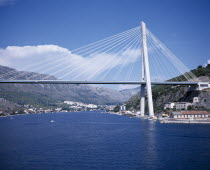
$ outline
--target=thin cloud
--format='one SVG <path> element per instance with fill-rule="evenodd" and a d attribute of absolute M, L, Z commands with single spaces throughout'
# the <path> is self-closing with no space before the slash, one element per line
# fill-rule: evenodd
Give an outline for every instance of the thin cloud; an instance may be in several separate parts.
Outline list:
<path fill-rule="evenodd" d="M 36 46 L 9 46 L 3 49 L 0 49 L 0 64 L 14 68 L 19 70 L 30 71 L 49 74 L 54 75 L 58 78 L 65 79 L 71 79 L 75 78 L 80 79 L 85 79 L 89 77 L 93 78 L 98 76 L 104 72 L 108 70 L 123 65 L 125 62 L 125 65 L 131 64 L 132 60 L 125 60 L 134 57 L 138 57 L 139 53 L 134 54 L 136 49 L 129 50 L 122 54 L 109 53 L 101 54 L 99 53 L 88 57 L 84 57 L 73 53 L 67 49 L 56 45 L 38 45 Z"/>
<path fill-rule="evenodd" d="M 205 62 L 203 65 L 205 68 L 209 63 L 210 65 L 210 59 L 208 59 L 206 64 Z"/>

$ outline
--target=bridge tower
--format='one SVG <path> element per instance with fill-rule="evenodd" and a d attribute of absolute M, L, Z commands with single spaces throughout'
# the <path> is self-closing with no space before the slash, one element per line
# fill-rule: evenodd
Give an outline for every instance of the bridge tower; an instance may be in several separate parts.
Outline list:
<path fill-rule="evenodd" d="M 149 116 L 152 117 L 154 116 L 153 100 L 152 97 L 151 80 L 150 75 L 149 63 L 148 56 L 147 44 L 146 37 L 146 24 L 143 22 L 141 22 L 141 26 L 142 44 L 142 49 L 141 47 L 142 57 L 141 59 L 142 63 L 142 81 L 145 81 L 146 83 L 146 85 L 142 85 L 141 86 L 140 102 L 140 106 L 141 110 L 140 109 L 141 116 L 144 116 L 145 112 L 145 86 L 146 86 L 147 92 L 148 103 L 149 111 Z"/>

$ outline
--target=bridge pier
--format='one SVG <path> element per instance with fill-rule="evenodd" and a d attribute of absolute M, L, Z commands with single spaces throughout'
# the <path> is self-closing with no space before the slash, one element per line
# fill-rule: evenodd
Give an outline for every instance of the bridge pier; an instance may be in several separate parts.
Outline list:
<path fill-rule="evenodd" d="M 144 69 L 143 74 L 143 80 L 145 75 L 146 80 L 147 96 L 148 100 L 149 114 L 150 117 L 154 117 L 154 111 L 153 104 L 152 93 L 151 84 L 150 73 L 149 64 L 148 55 L 146 34 L 146 26 L 144 22 L 141 22 L 141 26 L 142 42 L 142 69 Z M 145 101 L 144 103 L 145 97 L 144 99 L 143 95 L 145 92 L 145 87 L 144 89 L 142 85 L 141 92 L 141 111 L 143 111 L 141 115 L 143 115 L 144 112 L 143 109 L 145 110 Z"/>
<path fill-rule="evenodd" d="M 140 100 L 140 113 L 142 117 L 145 116 L 145 89 L 146 85 L 144 84 L 142 84 L 141 87 Z"/>

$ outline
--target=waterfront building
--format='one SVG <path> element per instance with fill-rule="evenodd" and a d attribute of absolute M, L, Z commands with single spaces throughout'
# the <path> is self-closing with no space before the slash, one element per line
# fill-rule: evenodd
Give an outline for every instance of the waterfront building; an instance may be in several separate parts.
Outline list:
<path fill-rule="evenodd" d="M 117 105 L 107 105 L 106 108 L 107 111 L 113 111 L 116 106 Z"/>
<path fill-rule="evenodd" d="M 126 111 L 126 106 L 124 105 L 120 105 L 120 111 Z"/>
<path fill-rule="evenodd" d="M 56 108 L 55 111 L 57 112 L 59 112 L 63 109 L 61 108 Z"/>
<path fill-rule="evenodd" d="M 96 109 L 97 107 L 98 106 L 93 104 L 89 104 L 88 103 L 87 108 Z"/>
<path fill-rule="evenodd" d="M 64 101 L 64 103 L 70 105 L 74 105 L 76 103 L 72 101 Z"/>
<path fill-rule="evenodd" d="M 176 105 L 176 110 L 187 110 L 188 108 L 188 106 L 192 106 L 192 103 L 186 102 L 177 102 Z"/>
<path fill-rule="evenodd" d="M 175 108 L 176 104 L 175 102 L 169 102 L 168 104 L 167 102 L 164 106 L 164 109 L 171 109 Z"/>
<path fill-rule="evenodd" d="M 172 118 L 178 119 L 182 119 L 197 118 L 208 118 L 209 116 L 208 112 L 206 111 L 183 111 L 179 112 L 171 112 L 173 113 L 169 116 Z"/>

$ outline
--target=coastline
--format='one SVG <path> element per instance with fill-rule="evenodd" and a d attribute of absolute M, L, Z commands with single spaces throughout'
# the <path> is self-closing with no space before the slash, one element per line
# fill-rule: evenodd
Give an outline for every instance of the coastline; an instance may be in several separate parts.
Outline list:
<path fill-rule="evenodd" d="M 123 116 L 133 117 L 143 119 L 153 120 L 154 122 L 165 123 L 181 124 L 210 124 L 210 118 L 200 119 L 179 119 L 163 118 L 152 118 L 145 116 L 144 117 L 128 114 L 119 114 L 119 112 L 110 112 L 108 113 L 113 114 Z"/>
<path fill-rule="evenodd" d="M 168 124 L 170 123 L 175 124 L 210 124 L 210 118 L 202 119 L 180 119 L 158 118 L 152 118 L 144 116 L 144 117 L 139 116 L 135 115 L 127 114 L 121 114 L 117 112 L 101 112 L 104 113 L 113 114 L 121 116 L 133 117 L 141 119 L 145 119 L 152 120 L 155 122 L 163 123 Z M 1 118 L 9 117 L 25 115 L 31 115 L 26 113 L 24 114 L 16 114 L 12 115 L 0 116 L 0 118 L 3 117 Z M 65 113 L 63 112 L 50 112 L 53 113 Z M 42 113 L 32 113 L 35 114 L 44 114 Z"/>
<path fill-rule="evenodd" d="M 185 120 L 176 120 L 178 119 L 171 120 L 165 119 L 167 120 L 159 120 L 161 124 L 162 123 L 177 123 L 181 124 L 179 123 L 184 124 L 210 124 L 210 119 L 205 119 L 201 120 L 203 119 L 195 120 L 196 119 L 192 120 L 189 119 Z"/>

